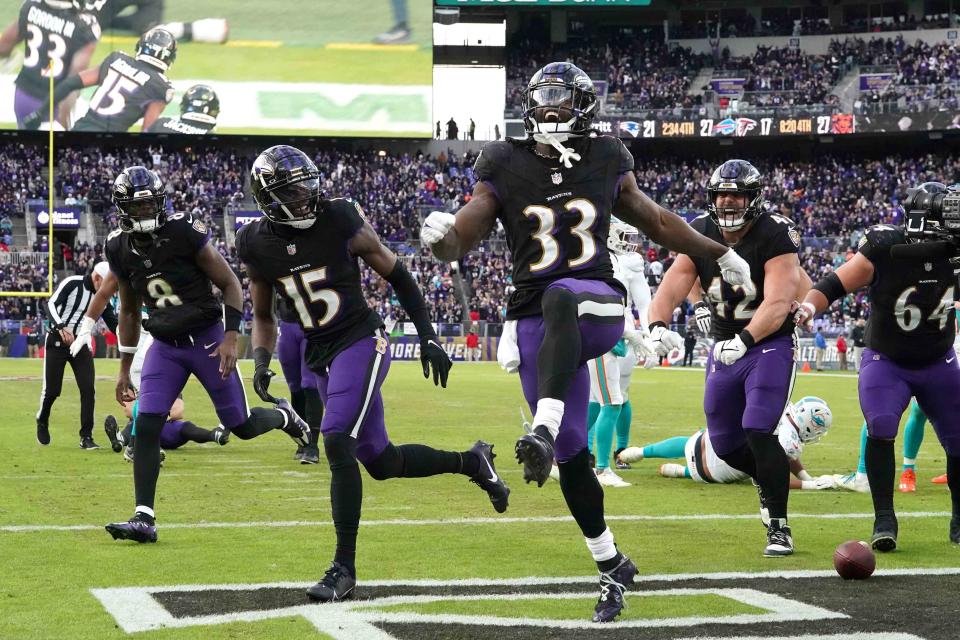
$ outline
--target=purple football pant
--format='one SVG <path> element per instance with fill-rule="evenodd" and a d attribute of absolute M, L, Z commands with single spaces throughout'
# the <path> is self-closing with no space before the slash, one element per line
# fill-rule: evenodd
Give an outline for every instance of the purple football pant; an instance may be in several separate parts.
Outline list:
<path fill-rule="evenodd" d="M 381 388 L 390 366 L 389 342 L 381 330 L 374 335 L 364 337 L 337 354 L 325 372 L 317 372 L 318 387 L 325 409 L 321 429 L 321 434 L 345 433 L 356 439 L 357 445 L 356 454 L 359 462 L 367 464 L 378 458 L 389 443 L 384 420 L 384 411 Z"/>
<path fill-rule="evenodd" d="M 164 449 L 171 450 L 178 448 L 189 442 L 188 438 L 184 437 L 182 433 L 183 421 L 173 421 L 169 420 L 163 425 L 160 436 L 160 447 Z"/>
<path fill-rule="evenodd" d="M 304 357 L 306 342 L 302 328 L 299 323 L 295 323 L 280 321 L 276 353 L 288 387 L 292 394 L 307 389 L 317 389 L 317 376 L 304 364 Z"/>
<path fill-rule="evenodd" d="M 624 333 L 623 305 L 610 302 L 611 296 L 623 298 L 618 292 L 602 281 L 565 278 L 552 283 L 547 289 L 558 287 L 571 291 L 578 297 L 578 323 L 581 340 L 581 350 L 578 370 L 564 401 L 564 412 L 555 444 L 555 457 L 558 462 L 567 462 L 587 447 L 587 410 L 590 388 L 589 374 L 586 363 L 610 351 Z M 535 414 L 538 398 L 537 356 L 544 338 L 545 331 L 542 316 L 532 316 L 519 319 L 517 325 L 517 337 L 520 354 L 519 374 L 525 399 L 531 411 Z"/>
<path fill-rule="evenodd" d="M 225 381 L 219 371 L 220 357 L 210 357 L 223 339 L 224 331 L 223 324 L 218 322 L 210 327 L 192 333 L 192 342 L 183 338 L 176 346 L 155 338 L 146 356 L 142 369 L 139 408 L 140 413 L 167 415 L 173 403 L 181 392 L 191 373 L 195 376 L 207 392 L 214 406 L 220 422 L 230 430 L 246 422 L 249 413 L 242 381 L 236 369 Z"/>
<path fill-rule="evenodd" d="M 901 417 L 909 404 L 911 396 L 916 397 L 918 404 L 932 424 L 941 443 L 948 455 L 955 456 L 960 455 L 960 367 L 955 353 L 952 348 L 932 363 L 918 368 L 909 368 L 898 365 L 879 352 L 866 348 L 862 356 L 858 387 L 861 408 L 867 423 L 868 433 L 875 438 L 892 439 L 897 436 Z"/>
<path fill-rule="evenodd" d="M 726 366 L 714 361 L 711 349 L 706 366 L 706 379 L 704 400 L 707 428 L 714 451 L 721 456 L 732 452 L 746 444 L 746 430 L 771 434 L 777 427 L 791 394 L 795 376 L 795 365 L 793 337 L 789 335 L 767 340 L 748 350 L 746 354 L 732 365 Z"/>
<path fill-rule="evenodd" d="M 25 92 L 18 87 L 15 91 L 14 111 L 16 119 L 19 126 L 27 116 L 31 114 L 41 107 L 44 101 L 33 96 Z"/>

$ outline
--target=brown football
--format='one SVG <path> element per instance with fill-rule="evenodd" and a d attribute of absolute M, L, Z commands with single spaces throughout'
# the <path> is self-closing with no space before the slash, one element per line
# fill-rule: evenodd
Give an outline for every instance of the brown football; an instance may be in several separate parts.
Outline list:
<path fill-rule="evenodd" d="M 836 549 L 834 555 L 834 566 L 839 576 L 846 580 L 861 580 L 869 578 L 874 572 L 876 565 L 876 558 L 868 543 L 854 540 L 842 543 Z"/>

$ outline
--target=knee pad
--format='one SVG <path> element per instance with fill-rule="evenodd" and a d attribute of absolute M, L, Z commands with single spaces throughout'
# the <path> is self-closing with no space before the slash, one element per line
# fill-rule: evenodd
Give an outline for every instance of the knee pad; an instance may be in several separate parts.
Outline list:
<path fill-rule="evenodd" d="M 883 414 L 871 417 L 868 421 L 868 434 L 872 437 L 879 439 L 891 440 L 896 438 L 899 430 L 900 416 L 892 414 Z"/>
<path fill-rule="evenodd" d="M 555 286 L 549 288 L 543 293 L 541 301 L 544 321 L 549 322 L 551 318 L 555 319 L 572 313 L 575 317 L 577 310 L 577 299 L 576 294 L 567 289 Z"/>
<path fill-rule="evenodd" d="M 376 459 L 364 465 L 367 471 L 372 478 L 379 481 L 402 476 L 404 467 L 404 460 L 402 452 L 398 447 L 390 443 L 381 453 Z"/>
<path fill-rule="evenodd" d="M 356 440 L 345 433 L 334 433 L 329 435 L 324 436 L 324 450 L 331 470 L 341 469 L 357 465 L 356 452 Z"/>

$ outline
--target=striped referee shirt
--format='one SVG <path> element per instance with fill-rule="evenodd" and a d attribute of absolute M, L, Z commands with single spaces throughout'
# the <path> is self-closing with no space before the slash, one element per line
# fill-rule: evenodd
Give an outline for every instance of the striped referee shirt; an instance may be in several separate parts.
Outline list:
<path fill-rule="evenodd" d="M 53 295 L 48 301 L 47 305 L 50 323 L 52 330 L 68 329 L 75 335 L 89 305 L 96 293 L 93 285 L 92 276 L 73 276 L 66 278 L 61 282 Z M 103 318 L 112 332 L 116 331 L 117 318 L 113 309 L 108 305 L 103 314 Z"/>

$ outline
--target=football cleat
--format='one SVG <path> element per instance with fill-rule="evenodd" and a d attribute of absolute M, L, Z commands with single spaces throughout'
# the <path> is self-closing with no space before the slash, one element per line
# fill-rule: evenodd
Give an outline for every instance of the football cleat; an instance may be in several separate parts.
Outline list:
<path fill-rule="evenodd" d="M 479 439 L 469 451 L 479 458 L 480 466 L 478 473 L 469 479 L 487 493 L 496 512 L 503 513 L 507 510 L 510 490 L 497 473 L 493 461 L 496 456 L 492 451 L 493 446 Z"/>
<path fill-rule="evenodd" d="M 550 472 L 550 478 L 557 482 L 561 481 L 560 480 L 560 472 L 559 468 L 556 464 L 552 464 Z"/>
<path fill-rule="evenodd" d="M 49 445 L 51 440 L 48 425 L 47 423 L 38 420 L 36 423 L 36 437 L 38 444 L 45 446 Z"/>
<path fill-rule="evenodd" d="M 356 585 L 356 579 L 344 565 L 334 561 L 326 572 L 322 580 L 305 591 L 308 597 L 315 601 L 322 602 L 334 602 L 353 598 Z"/>
<path fill-rule="evenodd" d="M 896 516 L 891 513 L 876 516 L 873 531 L 871 538 L 871 545 L 874 550 L 882 552 L 887 552 L 894 551 L 897 547 L 898 524 Z"/>
<path fill-rule="evenodd" d="M 853 472 L 845 476 L 837 476 L 837 481 L 836 486 L 839 488 L 862 493 L 870 493 L 870 489 L 869 482 L 865 474 Z"/>
<path fill-rule="evenodd" d="M 81 449 L 88 450 L 95 450 L 100 449 L 100 446 L 96 444 L 90 436 L 85 436 L 81 438 L 79 446 Z"/>
<path fill-rule="evenodd" d="M 916 474 L 914 469 L 904 469 L 899 480 L 898 489 L 901 492 L 916 492 Z"/>
<path fill-rule="evenodd" d="M 319 453 L 319 448 L 317 444 L 312 444 L 302 448 L 299 459 L 301 464 L 318 464 L 320 460 Z"/>
<path fill-rule="evenodd" d="M 951 520 L 950 527 L 949 538 L 952 543 L 956 544 L 960 544 L 960 515 L 953 515 Z"/>
<path fill-rule="evenodd" d="M 686 467 L 683 465 L 675 463 L 665 463 L 659 466 L 659 474 L 664 477 L 675 478 L 682 478 L 687 477 Z"/>
<path fill-rule="evenodd" d="M 616 457 L 618 464 L 623 463 L 633 463 L 643 460 L 643 449 L 640 447 L 627 447 L 619 452 Z"/>
<path fill-rule="evenodd" d="M 214 429 L 212 433 L 213 437 L 213 441 L 217 443 L 218 445 L 223 446 L 227 444 L 229 440 L 230 432 L 226 427 L 220 425 Z"/>
<path fill-rule="evenodd" d="M 631 483 L 625 481 L 619 476 L 609 467 L 601 471 L 597 469 L 597 478 L 600 484 L 605 487 L 619 488 L 631 486 Z"/>
<path fill-rule="evenodd" d="M 942 474 L 942 475 L 935 477 L 930 481 L 935 484 L 947 484 L 947 474 Z"/>
<path fill-rule="evenodd" d="M 380 34 L 374 39 L 374 43 L 383 45 L 388 44 L 399 44 L 409 42 L 411 33 L 409 29 L 403 24 L 398 24 L 388 31 Z"/>
<path fill-rule="evenodd" d="M 117 421 L 113 415 L 108 415 L 104 421 L 104 429 L 112 448 L 113 452 L 120 453 L 123 449 L 124 445 L 122 435 L 119 431 Z"/>
<path fill-rule="evenodd" d="M 285 423 L 280 429 L 294 440 L 298 446 L 308 446 L 310 439 L 310 427 L 294 410 L 287 399 L 282 398 L 276 401 L 276 408 L 284 414 L 286 418 Z"/>
<path fill-rule="evenodd" d="M 141 543 L 155 543 L 157 540 L 157 530 L 155 524 L 137 512 L 129 521 L 125 522 L 110 523 L 105 526 L 106 531 L 111 534 L 114 540 L 131 540 Z"/>
<path fill-rule="evenodd" d="M 127 444 L 123 451 L 123 457 L 127 462 L 134 463 L 134 448 L 132 444 Z M 165 460 L 165 452 L 162 448 L 160 451 L 160 466 L 163 467 Z"/>
<path fill-rule="evenodd" d="M 523 475 L 527 483 L 533 481 L 537 482 L 538 487 L 542 487 L 549 477 L 554 458 L 554 449 L 552 444 L 543 437 L 535 433 L 531 433 L 523 436 L 518 440 L 515 446 L 515 451 L 518 462 L 524 466 Z"/>
<path fill-rule="evenodd" d="M 302 459 L 303 454 L 304 450 L 304 446 L 298 445 L 293 459 L 298 461 Z"/>
<path fill-rule="evenodd" d="M 595 608 L 595 612 L 592 618 L 593 622 L 604 623 L 612 622 L 621 612 L 625 605 L 624 594 L 629 586 L 633 585 L 635 577 L 638 571 L 634 563 L 626 556 L 621 554 L 621 561 L 615 568 L 607 572 L 600 572 L 600 595 Z"/>
<path fill-rule="evenodd" d="M 616 469 L 622 471 L 627 470 L 631 470 L 632 466 L 628 463 L 627 463 L 615 458 L 614 465 Z"/>
<path fill-rule="evenodd" d="M 786 523 L 786 519 L 770 519 L 767 536 L 767 545 L 764 550 L 763 555 L 766 557 L 782 557 L 793 554 L 794 549 L 790 527 Z"/>

